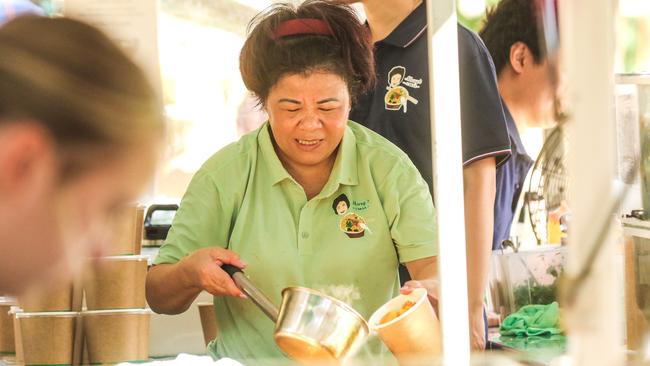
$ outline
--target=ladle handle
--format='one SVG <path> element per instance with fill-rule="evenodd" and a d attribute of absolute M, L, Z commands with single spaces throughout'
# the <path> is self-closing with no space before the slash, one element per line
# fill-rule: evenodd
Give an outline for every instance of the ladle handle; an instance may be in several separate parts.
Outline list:
<path fill-rule="evenodd" d="M 225 264 L 221 268 L 229 274 L 240 289 L 271 319 L 275 323 L 277 323 L 278 315 L 279 312 L 277 307 L 248 279 L 241 269 L 231 265 Z"/>

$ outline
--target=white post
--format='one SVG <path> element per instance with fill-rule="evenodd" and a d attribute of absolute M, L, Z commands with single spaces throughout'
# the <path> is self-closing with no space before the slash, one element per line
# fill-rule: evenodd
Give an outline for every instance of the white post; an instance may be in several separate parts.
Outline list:
<path fill-rule="evenodd" d="M 439 269 L 441 282 L 440 289 L 440 307 L 443 344 L 444 365 L 464 366 L 469 364 L 469 338 L 466 260 L 463 186 L 461 144 L 460 103 L 456 8 L 454 0 L 427 0 L 428 37 L 429 43 L 429 67 L 434 190 L 438 219 Z"/>
<path fill-rule="evenodd" d="M 569 175 L 569 204 L 572 214 L 569 236 L 569 256 L 566 271 L 573 278 L 584 266 L 604 219 L 612 205 L 615 170 L 614 77 L 614 51 L 616 0 L 570 0 L 560 2 L 560 25 L 563 61 L 567 72 L 567 103 L 570 119 L 567 125 L 568 138 L 567 163 Z M 579 288 L 575 302 L 567 311 L 565 322 L 569 332 L 569 352 L 574 365 L 601 365 L 614 366 L 623 365 L 621 289 L 615 257 L 616 251 L 614 237 L 610 234 L 605 240 L 591 273 Z"/>

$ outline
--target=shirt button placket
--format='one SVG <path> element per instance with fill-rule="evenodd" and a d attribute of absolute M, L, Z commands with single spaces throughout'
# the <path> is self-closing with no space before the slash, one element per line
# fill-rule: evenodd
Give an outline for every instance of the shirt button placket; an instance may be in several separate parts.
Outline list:
<path fill-rule="evenodd" d="M 301 255 L 311 255 L 313 250 L 312 243 L 310 239 L 312 228 L 312 209 L 309 201 L 302 209 L 300 215 L 300 220 L 298 226 L 298 250 Z"/>

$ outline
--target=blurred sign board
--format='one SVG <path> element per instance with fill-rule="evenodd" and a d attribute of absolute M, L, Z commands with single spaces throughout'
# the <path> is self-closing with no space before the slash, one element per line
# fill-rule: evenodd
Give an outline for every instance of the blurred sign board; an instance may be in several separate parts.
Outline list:
<path fill-rule="evenodd" d="M 157 0 L 65 0 L 64 4 L 63 13 L 66 16 L 86 21 L 98 27 L 104 31 L 130 55 L 145 71 L 160 96 L 162 92 L 158 46 L 157 25 L 158 5 Z"/>

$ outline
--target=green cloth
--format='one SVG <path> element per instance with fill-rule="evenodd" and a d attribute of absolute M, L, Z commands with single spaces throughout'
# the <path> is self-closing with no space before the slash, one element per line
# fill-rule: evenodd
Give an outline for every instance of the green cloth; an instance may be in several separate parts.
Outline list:
<path fill-rule="evenodd" d="M 194 176 L 182 200 L 166 241 L 153 264 L 174 263 L 198 249 L 213 246 L 225 247 L 239 254 L 248 265 L 245 272 L 258 287 L 276 304 L 280 304 L 282 288 L 293 286 L 302 286 L 321 290 L 351 304 L 366 319 L 385 302 L 399 293 L 398 264 L 437 255 L 435 212 L 428 186 L 405 154 L 381 136 L 353 122 L 349 122 L 328 181 L 320 193 L 308 201 L 303 189 L 286 171 L 275 152 L 268 123 L 224 148 L 211 157 Z M 240 360 L 284 357 L 273 341 L 274 324 L 249 300 L 229 297 L 214 297 L 220 337 L 208 347 L 210 354 L 216 357 L 228 357 Z M 352 213 L 362 217 L 368 229 L 347 235 L 344 229 L 350 227 L 348 219 Z M 344 194 L 347 202 L 336 200 Z"/>
<path fill-rule="evenodd" d="M 503 336 L 516 336 L 520 337 L 527 336 L 532 336 L 555 335 L 561 334 L 559 327 L 559 307 L 557 301 L 547 305 L 528 305 L 524 306 L 514 313 L 505 318 L 500 327 L 500 334 Z"/>
<path fill-rule="evenodd" d="M 516 350 L 518 355 L 518 359 L 526 364 L 543 365 L 550 365 L 554 359 L 566 354 L 567 350 L 567 338 L 563 335 L 549 335 L 545 336 L 531 336 L 527 337 L 505 336 L 499 336 L 490 340 L 493 342 L 507 348 L 512 348 Z"/>
<path fill-rule="evenodd" d="M 517 349 L 522 351 L 549 350 L 559 353 L 566 351 L 566 338 L 564 335 L 554 334 L 556 335 L 532 336 L 525 337 L 509 336 L 501 336 L 494 340 L 495 341 L 505 346 Z"/>

